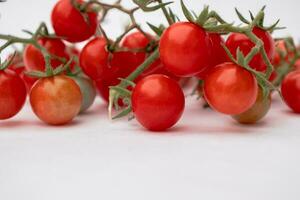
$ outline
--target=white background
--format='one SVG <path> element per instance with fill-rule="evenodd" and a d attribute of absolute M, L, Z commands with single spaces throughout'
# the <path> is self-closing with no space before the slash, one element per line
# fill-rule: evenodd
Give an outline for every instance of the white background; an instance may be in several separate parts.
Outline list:
<path fill-rule="evenodd" d="M 300 133 L 299 116 L 292 113 L 276 97 L 271 111 L 265 120 L 254 126 L 242 126 L 237 124 L 228 117 L 201 108 L 201 104 L 189 96 L 183 118 L 175 128 L 163 134 L 151 133 L 144 130 L 134 121 L 129 122 L 125 120 L 110 122 L 107 118 L 106 105 L 98 99 L 89 113 L 78 117 L 71 125 L 60 127 L 49 127 L 40 122 L 32 113 L 28 104 L 17 117 L 0 123 L 0 199 L 7 200 L 100 200 L 118 200 L 122 199 L 139 200 L 224 200 L 284 200 L 300 200 Z M 267 18 L 270 23 L 281 17 L 281 25 L 288 27 L 286 30 L 278 32 L 277 36 L 293 35 L 298 40 L 300 35 L 299 10 L 300 2 L 295 0 L 250 1 L 226 0 L 190 0 L 187 4 L 195 10 L 200 10 L 204 3 L 208 3 L 229 21 L 237 21 L 233 11 L 234 6 L 245 12 L 249 9 L 256 11 L 263 5 L 267 5 Z M 56 0 L 8 0 L 8 2 L 0 4 L 0 32 L 21 35 L 21 29 L 34 30 L 41 21 L 49 22 L 50 11 Z M 112 38 L 118 35 L 126 21 L 122 16 L 112 14 L 109 22 L 105 26 Z M 147 15 L 147 20 L 157 24 L 161 22 L 161 13 Z M 174 8 L 181 14 L 177 0 Z M 145 20 L 144 15 L 140 15 L 139 20 Z"/>

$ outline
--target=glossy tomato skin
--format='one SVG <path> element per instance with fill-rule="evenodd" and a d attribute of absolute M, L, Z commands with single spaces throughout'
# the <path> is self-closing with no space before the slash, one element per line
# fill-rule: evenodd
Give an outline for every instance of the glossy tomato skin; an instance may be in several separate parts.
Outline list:
<path fill-rule="evenodd" d="M 88 43 L 85 46 L 82 50 L 80 56 L 80 65 L 84 73 L 94 80 L 98 80 L 111 79 L 115 78 L 115 74 L 117 74 L 119 70 L 119 68 L 113 66 L 113 62 L 115 62 L 116 58 L 116 54 L 112 56 L 114 57 L 112 59 L 109 63 L 109 53 L 106 48 L 107 44 L 106 40 L 102 37 L 97 37 L 92 40 Z"/>
<path fill-rule="evenodd" d="M 257 82 L 255 78 L 251 73 L 239 66 L 235 64 L 229 62 L 217 66 L 207 75 L 204 81 L 204 92 L 205 98 L 210 106 L 220 113 L 231 115 L 235 115 L 240 114 L 246 111 L 253 106 L 256 100 L 258 89 Z"/>
<path fill-rule="evenodd" d="M 26 72 L 25 66 L 16 66 L 12 65 L 8 67 L 10 68 L 8 69 L 10 69 L 17 73 L 22 80 L 24 81 L 27 91 L 28 94 L 33 85 L 37 80 L 37 78 L 34 78 L 27 75 Z"/>
<path fill-rule="evenodd" d="M 55 31 L 56 35 L 57 35 L 72 43 L 85 41 L 95 34 L 97 25 L 97 14 L 94 12 L 88 12 L 86 13 L 88 17 L 88 23 L 84 18 L 82 14 L 72 5 L 70 0 L 59 0 L 55 6 L 52 11 L 51 17 L 52 25 Z M 78 3 L 82 3 L 82 0 L 77 0 Z"/>
<path fill-rule="evenodd" d="M 272 65 L 273 63 L 274 67 L 278 67 L 281 63 L 282 61 L 289 62 L 289 58 L 290 60 L 293 56 L 294 58 L 294 53 L 292 51 L 288 50 L 285 44 L 285 41 L 283 40 L 279 40 L 275 42 L 275 49 L 276 49 L 274 58 L 272 62 Z M 284 55 L 286 55 L 282 58 L 280 54 L 281 52 Z"/>
<path fill-rule="evenodd" d="M 33 111 L 37 116 L 40 119 L 44 122 L 51 125 L 61 125 L 69 123 L 79 112 L 82 104 L 82 95 L 79 86 L 72 79 L 68 77 L 63 75 L 47 78 L 43 78 L 36 82 L 36 83 L 31 90 L 30 95 L 30 103 Z"/>
<path fill-rule="evenodd" d="M 237 49 L 240 48 L 240 49 L 245 56 L 248 54 L 255 45 L 246 35 L 239 33 L 231 33 L 226 42 L 226 46 L 230 51 L 232 55 L 236 56 Z M 272 61 L 275 55 L 275 42 L 270 33 L 259 28 L 255 27 L 253 30 L 253 33 L 264 42 L 264 47 L 267 54 L 268 58 Z M 260 71 L 265 71 L 266 69 L 266 65 L 261 55 L 262 54 L 258 54 L 250 61 L 249 65 L 254 69 Z"/>
<path fill-rule="evenodd" d="M 208 35 L 204 29 L 195 24 L 188 22 L 179 22 L 172 25 L 164 31 L 159 44 L 160 58 L 166 69 L 175 75 L 181 77 L 190 77 L 199 73 L 207 68 L 210 64 L 211 48 L 211 44 L 210 39 Z"/>
<path fill-rule="evenodd" d="M 225 50 L 222 45 L 225 45 L 225 42 L 221 35 L 217 33 L 210 33 L 208 34 L 211 42 L 211 51 L 212 55 L 210 59 L 210 65 L 205 70 L 201 72 L 196 75 L 199 79 L 203 80 L 208 73 L 209 75 L 209 71 L 213 69 L 216 66 L 225 62 L 229 62 L 230 60 Z"/>
<path fill-rule="evenodd" d="M 125 37 L 121 44 L 121 46 L 127 48 L 131 50 L 138 49 L 145 49 L 149 44 L 151 42 L 143 33 L 139 32 L 134 32 L 132 33 L 131 33 Z M 139 65 L 143 63 L 146 58 L 146 53 L 144 52 L 127 52 L 126 55 L 126 62 L 130 62 L 130 64 L 128 68 L 129 72 L 131 72 L 135 70 Z"/>
<path fill-rule="evenodd" d="M 185 100 L 184 95 L 180 87 L 177 82 L 164 75 L 151 75 L 138 82 L 136 86 L 133 90 L 132 97 L 132 104 L 133 112 L 137 120 L 146 128 L 152 131 L 163 131 L 175 125 L 180 118 L 183 112 L 185 104 Z"/>
<path fill-rule="evenodd" d="M 72 76 L 71 78 L 76 82 L 80 89 L 82 96 L 82 103 L 80 111 L 80 113 L 83 113 L 91 107 L 95 100 L 96 94 L 96 88 L 94 82 L 90 79 L 84 76 Z"/>
<path fill-rule="evenodd" d="M 231 116 L 236 120 L 236 121 L 242 124 L 252 124 L 256 123 L 264 118 L 267 114 L 270 109 L 271 105 L 271 95 L 264 97 L 261 89 L 259 89 L 259 90 L 256 101 L 252 107 L 246 111 L 238 115 Z"/>
<path fill-rule="evenodd" d="M 45 69 L 45 61 L 43 56 L 40 50 L 39 50 L 35 47 L 33 45 L 29 44 L 30 45 L 27 45 L 24 51 L 23 58 L 26 69 L 26 70 L 30 71 L 35 70 L 44 71 Z M 40 38 L 38 41 L 40 45 L 41 45 L 46 48 L 47 51 L 51 54 L 62 58 L 69 59 L 69 56 L 67 55 L 66 48 L 65 44 L 59 39 L 45 38 Z M 52 58 L 54 59 L 51 59 L 51 64 L 54 69 L 63 63 L 57 59 Z"/>
<path fill-rule="evenodd" d="M 21 78 L 13 71 L 9 69 L 5 69 L 7 70 L 1 70 L 0 73 L 0 120 L 8 119 L 16 115 L 22 108 L 25 102 L 27 93 L 26 94 L 26 89 L 25 84 Z"/>
<path fill-rule="evenodd" d="M 285 102 L 294 112 L 299 113 L 300 113 L 300 71 L 292 71 L 285 77 L 282 83 L 281 88 L 282 95 Z"/>

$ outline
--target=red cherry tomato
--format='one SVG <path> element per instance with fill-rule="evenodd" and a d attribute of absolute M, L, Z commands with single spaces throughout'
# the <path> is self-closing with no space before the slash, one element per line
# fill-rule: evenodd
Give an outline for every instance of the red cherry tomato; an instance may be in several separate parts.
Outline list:
<path fill-rule="evenodd" d="M 206 77 L 204 81 L 204 92 L 205 98 L 210 106 L 219 112 L 230 115 L 235 115 L 240 114 L 248 110 L 255 102 L 257 96 L 258 88 L 257 82 L 254 76 L 249 72 L 243 68 L 235 64 L 231 63 L 224 63 L 214 68 Z"/>
<path fill-rule="evenodd" d="M 44 71 L 45 69 L 45 61 L 43 56 L 40 50 L 39 50 L 35 47 L 33 45 L 29 44 L 30 45 L 27 45 L 24 51 L 23 58 L 25 66 L 28 71 L 35 70 Z M 66 47 L 64 43 L 59 39 L 43 38 L 42 38 L 38 40 L 39 44 L 46 48 L 47 51 L 51 54 L 61 58 L 69 59 L 69 57 L 66 52 Z M 51 59 L 51 64 L 54 69 L 63 63 L 59 60 L 55 58 Z"/>
<path fill-rule="evenodd" d="M 245 56 L 248 54 L 255 45 L 246 35 L 239 33 L 232 33 L 228 38 L 226 42 L 226 45 L 230 51 L 232 55 L 236 56 L 236 52 L 239 47 L 240 49 Z M 270 33 L 259 28 L 255 27 L 253 30 L 253 32 L 256 36 L 262 40 L 264 44 L 264 48 L 267 54 L 268 58 L 272 61 L 274 57 L 275 53 L 275 42 Z M 266 65 L 261 55 L 262 54 L 258 54 L 250 61 L 249 65 L 254 69 L 260 71 L 265 71 L 266 69 Z"/>
<path fill-rule="evenodd" d="M 203 80 L 212 68 L 219 64 L 230 61 L 228 56 L 225 50 L 222 45 L 226 44 L 225 43 L 224 40 L 221 36 L 220 34 L 214 33 L 209 33 L 209 37 L 212 45 L 212 54 L 213 56 L 210 60 L 210 66 L 208 67 L 203 71 L 196 75 L 196 76 L 202 80 Z"/>
<path fill-rule="evenodd" d="M 26 70 L 25 71 L 25 66 L 16 66 L 12 65 L 8 67 L 10 68 L 8 69 L 10 69 L 16 72 L 24 82 L 28 93 L 29 93 L 29 92 L 33 85 L 37 80 L 37 78 L 34 78 L 29 76 L 25 74 Z"/>
<path fill-rule="evenodd" d="M 22 108 L 25 102 L 26 98 L 26 88 L 24 83 L 22 79 L 13 71 L 9 69 L 5 69 L 7 70 L 1 70 L 0 73 L 0 118 L 1 120 L 8 119 L 16 115 Z"/>
<path fill-rule="evenodd" d="M 32 109 L 37 116 L 44 122 L 51 125 L 62 125 L 70 122 L 79 112 L 81 108 L 82 102 L 82 95 L 79 86 L 70 78 L 62 75 L 52 77 L 40 79 L 32 88 L 30 94 L 30 101 Z"/>
<path fill-rule="evenodd" d="M 283 98 L 286 103 L 294 112 L 299 113 L 300 113 L 300 71 L 293 71 L 289 73 L 284 79 L 281 86 L 281 90 Z"/>
<path fill-rule="evenodd" d="M 132 105 L 134 114 L 137 120 L 146 128 L 152 131 L 162 131 L 167 129 L 173 126 L 180 118 L 183 112 L 185 104 L 184 94 L 177 82 L 164 75 L 151 75 L 138 82 L 137 86 L 133 89 L 132 98 Z"/>
<path fill-rule="evenodd" d="M 120 69 L 117 67 L 115 67 L 113 62 L 115 62 L 117 58 L 115 57 L 121 54 L 114 54 L 111 60 L 109 62 L 109 53 L 106 48 L 107 44 L 106 40 L 102 37 L 97 37 L 86 44 L 86 45 L 82 50 L 80 56 L 80 65 L 84 73 L 90 77 L 91 79 L 96 80 L 100 79 L 104 80 L 114 79 L 117 73 Z M 123 59 L 118 59 L 121 60 Z"/>
<path fill-rule="evenodd" d="M 300 59 L 299 59 L 295 62 L 294 69 L 296 70 L 300 70 Z"/>
<path fill-rule="evenodd" d="M 63 37 L 70 42 L 80 42 L 84 41 L 88 39 L 95 34 L 97 26 L 97 14 L 94 12 L 81 13 L 72 5 L 71 0 L 59 0 L 56 4 L 52 11 L 51 18 L 53 27 L 57 36 Z M 78 3 L 83 3 L 83 0 L 77 0 Z M 84 16 L 86 14 L 88 22 Z"/>
<path fill-rule="evenodd" d="M 199 27 L 199 26 L 189 22 L 179 22 L 172 25 L 164 31 L 159 44 L 160 58 L 166 69 L 175 75 L 181 77 L 190 77 L 199 73 L 205 69 L 210 66 L 211 46 L 210 38 L 203 28 Z"/>
<path fill-rule="evenodd" d="M 121 46 L 129 49 L 130 50 L 138 50 L 145 49 L 149 44 L 151 42 L 143 33 L 139 32 L 133 32 L 125 37 L 121 44 Z M 139 65 L 143 63 L 146 58 L 146 53 L 144 52 L 127 52 L 126 55 L 126 62 L 129 62 L 130 64 L 128 67 L 128 71 L 131 72 L 135 70 Z"/>
<path fill-rule="evenodd" d="M 294 57 L 294 53 L 288 50 L 285 44 L 285 41 L 283 40 L 279 40 L 275 42 L 275 49 L 276 49 L 274 58 L 272 62 L 272 64 L 276 67 L 280 65 L 282 60 L 282 59 L 287 62 L 289 62 L 289 59 L 293 57 Z M 284 58 L 281 58 L 280 54 L 281 52 L 284 56 L 285 54 Z"/>
<path fill-rule="evenodd" d="M 122 42 L 121 46 L 129 49 L 130 50 L 140 50 L 144 49 L 146 52 L 146 48 L 150 45 L 151 40 L 148 39 L 150 38 L 154 41 L 154 37 L 150 35 L 147 38 L 144 33 L 139 32 L 135 32 L 126 36 Z M 145 52 L 126 52 L 125 54 L 124 52 L 124 57 L 122 60 L 123 66 L 126 62 L 126 66 L 124 70 L 127 70 L 127 76 L 131 73 L 145 61 L 147 57 L 147 53 Z M 148 75 L 153 74 L 162 74 L 169 75 L 173 77 L 176 77 L 165 69 L 160 60 L 161 59 L 157 59 L 139 76 L 137 81 Z"/>

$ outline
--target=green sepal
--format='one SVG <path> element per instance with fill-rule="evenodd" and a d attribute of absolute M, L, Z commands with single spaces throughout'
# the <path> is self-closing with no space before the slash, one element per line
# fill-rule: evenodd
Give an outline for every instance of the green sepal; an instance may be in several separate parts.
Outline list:
<path fill-rule="evenodd" d="M 207 20 L 209 16 L 209 6 L 205 5 L 204 8 L 198 17 L 196 21 L 196 23 L 200 25 L 201 26 L 203 26 Z"/>
<path fill-rule="evenodd" d="M 133 107 L 129 106 L 127 107 L 122 111 L 118 114 L 112 118 L 113 120 L 121 118 L 126 116 L 131 113 L 132 109 L 132 108 Z"/>
<path fill-rule="evenodd" d="M 174 23 L 181 20 L 179 18 L 177 15 L 175 15 L 171 8 L 167 9 L 169 10 L 169 14 L 171 18 Z"/>
<path fill-rule="evenodd" d="M 153 6 L 149 6 L 149 4 L 153 3 L 153 0 L 133 0 L 133 2 L 139 6 L 142 10 L 146 12 L 150 12 L 155 11 L 172 3 L 174 2 L 159 3 L 158 5 Z"/>
<path fill-rule="evenodd" d="M 39 71 L 33 70 L 35 71 L 25 72 L 25 74 L 31 77 L 38 78 L 44 78 L 49 77 L 45 72 Z"/>
<path fill-rule="evenodd" d="M 153 25 L 152 24 L 147 22 L 148 26 L 150 27 L 153 32 L 154 32 L 159 36 L 161 36 L 164 30 L 160 27 L 157 27 Z"/>
<path fill-rule="evenodd" d="M 236 54 L 237 56 L 237 63 L 241 66 L 245 66 L 246 65 L 245 58 L 244 54 L 242 52 L 238 46 Z"/>
<path fill-rule="evenodd" d="M 181 0 L 181 4 L 182 10 L 187 20 L 191 22 L 195 22 L 195 19 L 193 15 L 188 9 L 184 3 L 183 0 Z"/>
<path fill-rule="evenodd" d="M 64 72 L 69 68 L 70 68 L 70 64 L 71 64 L 73 60 L 73 56 L 65 65 L 61 65 L 55 69 L 54 68 L 53 73 L 54 77 L 56 75 L 58 75 Z"/>
<path fill-rule="evenodd" d="M 111 86 L 110 89 L 112 89 L 116 91 L 120 96 L 121 97 L 130 97 L 131 96 L 131 92 L 128 90 L 118 86 Z"/>
<path fill-rule="evenodd" d="M 35 35 L 34 34 L 34 33 L 28 30 L 24 29 L 21 31 L 23 32 L 30 35 L 31 36 Z"/>
<path fill-rule="evenodd" d="M 252 21 L 255 19 L 255 18 L 252 12 L 249 10 L 250 17 Z"/>
<path fill-rule="evenodd" d="M 238 17 L 242 22 L 246 24 L 250 24 L 250 22 L 241 14 L 237 8 L 235 8 L 235 11 Z"/>

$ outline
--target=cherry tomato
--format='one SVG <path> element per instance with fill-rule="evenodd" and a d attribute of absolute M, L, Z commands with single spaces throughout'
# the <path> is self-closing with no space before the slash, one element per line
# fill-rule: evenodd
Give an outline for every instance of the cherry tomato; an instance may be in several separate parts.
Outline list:
<path fill-rule="evenodd" d="M 96 12 L 88 11 L 90 12 L 82 13 L 80 12 L 72 5 L 71 0 L 59 0 L 56 4 L 52 11 L 51 17 L 52 25 L 55 31 L 56 35 L 57 35 L 72 43 L 85 41 L 95 34 L 97 26 L 97 16 Z M 77 0 L 77 3 L 82 4 L 84 0 Z M 86 20 L 84 16 L 84 15 L 86 15 Z"/>
<path fill-rule="evenodd" d="M 130 50 L 132 51 L 136 50 L 143 51 L 145 52 L 124 52 L 124 56 L 122 60 L 123 66 L 125 62 L 127 64 L 124 70 L 127 70 L 127 76 L 131 73 L 144 62 L 147 58 L 147 53 L 146 53 L 151 44 L 155 40 L 153 36 L 149 34 L 147 38 L 144 33 L 138 32 L 133 32 L 125 37 L 121 44 L 121 46 Z M 172 74 L 161 68 L 165 68 L 164 67 L 161 62 L 160 59 L 157 59 L 139 76 L 137 81 L 148 75 L 155 73 L 158 73 L 158 71 L 170 74 Z M 148 52 L 149 56 L 152 52 Z"/>
<path fill-rule="evenodd" d="M 64 75 L 54 76 L 55 77 L 43 78 L 38 80 L 31 90 L 30 95 L 30 101 L 32 109 L 37 116 L 44 122 L 51 125 L 62 125 L 68 123 L 79 113 L 82 103 L 82 95 L 79 86 L 70 78 Z"/>
<path fill-rule="evenodd" d="M 214 33 L 210 33 L 208 34 L 212 45 L 212 52 L 213 58 L 210 59 L 210 65 L 203 71 L 196 75 L 199 79 L 203 80 L 208 73 L 209 75 L 209 71 L 213 69 L 216 66 L 225 62 L 226 62 L 230 61 L 225 50 L 222 45 L 222 44 L 224 45 L 225 44 L 224 40 L 220 34 Z"/>
<path fill-rule="evenodd" d="M 8 119 L 16 115 L 22 108 L 25 102 L 26 98 L 26 88 L 24 83 L 22 79 L 13 71 L 9 69 L 5 69 L 0 71 L 0 118 L 1 120 Z"/>
<path fill-rule="evenodd" d="M 299 59 L 295 62 L 294 69 L 296 70 L 300 70 L 300 59 Z"/>
<path fill-rule="evenodd" d="M 205 98 L 210 106 L 219 112 L 230 115 L 235 115 L 240 114 L 248 110 L 255 103 L 257 95 L 258 89 L 257 81 L 253 75 L 245 69 L 235 64 L 228 62 L 217 66 L 207 75 L 204 81 L 204 92 Z"/>
<path fill-rule="evenodd" d="M 232 55 L 236 56 L 236 52 L 239 47 L 240 49 L 245 56 L 248 54 L 255 45 L 246 35 L 239 33 L 231 33 L 226 42 L 226 45 L 230 51 Z M 259 38 L 263 41 L 265 50 L 269 59 L 270 60 L 274 60 L 273 59 L 275 55 L 275 42 L 270 33 L 259 28 L 255 27 L 252 32 Z M 250 61 L 249 65 L 254 69 L 260 71 L 265 71 L 266 69 L 266 65 L 260 53 L 254 56 L 254 58 Z"/>
<path fill-rule="evenodd" d="M 289 59 L 293 57 L 294 57 L 294 53 L 288 50 L 285 44 L 285 41 L 283 40 L 279 40 L 275 42 L 275 49 L 276 49 L 274 58 L 272 62 L 272 64 L 276 67 L 280 65 L 282 60 L 282 59 L 287 62 L 289 62 Z M 283 57 L 285 58 L 281 58 L 281 57 L 280 53 L 286 56 Z"/>
<path fill-rule="evenodd" d="M 195 24 L 188 22 L 179 22 L 172 25 L 164 31 L 159 44 L 160 58 L 166 69 L 175 75 L 181 77 L 190 77 L 199 73 L 205 69 L 210 66 L 211 46 L 211 42 L 209 36 L 204 29 Z"/>
<path fill-rule="evenodd" d="M 139 32 L 133 32 L 125 37 L 121 44 L 121 46 L 129 49 L 130 50 L 140 50 L 145 49 L 146 51 L 146 48 L 150 43 L 151 42 L 143 33 Z M 128 71 L 130 72 L 134 71 L 137 67 L 143 63 L 146 58 L 146 53 L 144 52 L 127 52 L 126 55 L 126 62 L 128 62 L 131 64 L 129 65 L 128 66 Z M 151 37 L 153 36 L 148 36 Z"/>
<path fill-rule="evenodd" d="M 80 111 L 81 114 L 91 107 L 95 100 L 96 94 L 96 89 L 93 81 L 90 79 L 86 77 L 82 76 L 72 76 L 71 78 L 77 83 L 80 89 L 83 99 L 82 98 L 82 103 Z"/>
<path fill-rule="evenodd" d="M 300 113 L 300 71 L 292 71 L 285 77 L 282 83 L 281 88 L 282 95 L 285 102 L 294 112 L 299 113 Z"/>
<path fill-rule="evenodd" d="M 116 74 L 119 73 L 120 69 L 119 67 L 115 67 L 114 64 L 117 60 L 123 60 L 116 57 L 122 54 L 120 53 L 113 54 L 111 59 L 109 62 L 109 53 L 106 48 L 107 44 L 106 40 L 102 37 L 97 37 L 86 44 L 86 45 L 82 50 L 80 56 L 80 65 L 84 73 L 94 80 L 103 79 L 109 80 L 110 79 L 114 79 L 116 78 Z"/>
<path fill-rule="evenodd" d="M 136 86 L 133 90 L 132 97 L 132 104 L 133 112 L 137 120 L 146 128 L 152 131 L 162 131 L 167 129 L 175 125 L 180 118 L 183 112 L 185 104 L 185 100 L 183 92 L 177 82 L 164 75 L 151 75 L 138 82 Z"/>
<path fill-rule="evenodd" d="M 40 50 L 39 50 L 35 47 L 33 45 L 29 44 L 30 45 L 27 45 L 24 51 L 23 58 L 26 69 L 26 70 L 30 71 L 35 70 L 44 71 L 45 69 L 45 61 L 43 56 Z M 40 45 L 41 45 L 51 54 L 61 58 L 69 59 L 69 56 L 67 55 L 66 48 L 65 44 L 59 39 L 44 38 L 40 38 L 38 41 Z M 63 63 L 58 59 L 52 58 L 51 60 L 51 64 L 54 69 Z"/>
<path fill-rule="evenodd" d="M 262 91 L 262 89 L 259 89 L 258 92 L 257 98 L 255 104 L 249 109 L 241 114 L 232 116 L 236 121 L 242 124 L 252 124 L 257 122 L 264 118 L 268 112 L 271 106 L 271 95 L 267 96 L 269 97 L 264 97 Z"/>
<path fill-rule="evenodd" d="M 33 85 L 37 80 L 37 78 L 29 77 L 31 76 L 26 75 L 26 71 L 25 66 L 16 66 L 12 65 L 8 67 L 10 68 L 8 69 L 10 69 L 16 72 L 24 82 L 26 87 L 27 92 L 29 93 L 29 92 Z"/>
<path fill-rule="evenodd" d="M 219 64 L 230 61 L 228 56 L 225 50 L 222 45 L 225 45 L 224 39 L 222 38 L 220 34 L 214 33 L 209 33 L 209 37 L 212 45 L 212 53 L 213 57 L 210 60 L 210 65 L 203 71 L 196 75 L 199 79 L 203 80 L 208 73 L 209 75 L 209 72 L 211 69 Z"/>
<path fill-rule="evenodd" d="M 96 86 L 100 96 L 104 101 L 108 103 L 109 101 L 109 88 L 110 86 L 114 86 L 120 83 L 120 81 L 116 79 L 110 82 L 105 81 L 101 80 L 97 80 L 96 82 Z"/>

